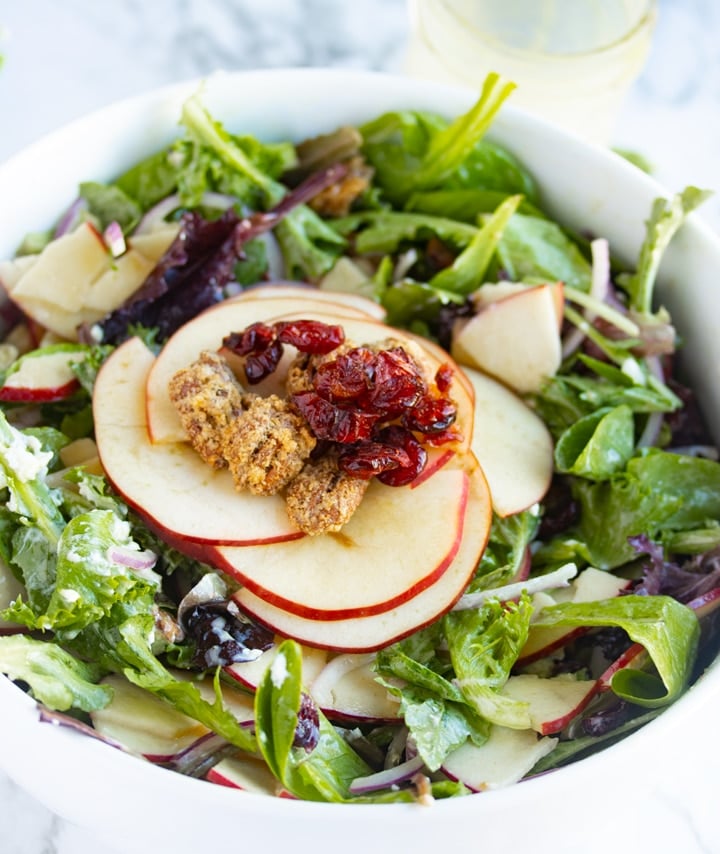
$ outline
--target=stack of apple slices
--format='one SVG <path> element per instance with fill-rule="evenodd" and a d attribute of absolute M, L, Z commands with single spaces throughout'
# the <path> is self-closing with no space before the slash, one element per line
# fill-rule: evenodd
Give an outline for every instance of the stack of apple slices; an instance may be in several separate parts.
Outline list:
<path fill-rule="evenodd" d="M 120 346 L 106 362 L 96 381 L 93 403 L 98 454 L 109 480 L 132 508 L 171 546 L 222 571 L 242 584 L 235 599 L 242 610 L 279 633 L 316 648 L 358 653 L 375 650 L 426 625 L 451 608 L 468 584 L 487 543 L 493 510 L 500 515 L 514 514 L 542 499 L 552 476 L 552 442 L 542 422 L 518 397 L 496 381 L 471 369 L 463 372 L 444 351 L 429 342 L 383 324 L 374 302 L 296 286 L 258 287 L 203 313 L 173 334 L 156 358 L 137 337 Z M 451 395 L 456 404 L 460 439 L 432 451 L 425 471 L 408 487 L 392 488 L 373 481 L 358 511 L 340 533 L 306 536 L 289 522 L 282 495 L 260 496 L 235 491 L 229 472 L 209 468 L 191 448 L 168 394 L 168 382 L 175 372 L 193 362 L 204 349 L 217 350 L 226 335 L 259 321 L 305 318 L 343 325 L 347 339 L 363 345 L 391 338 L 421 346 L 431 376 L 444 361 L 455 369 Z M 282 380 L 283 362 L 276 373 L 252 390 L 271 394 Z"/>

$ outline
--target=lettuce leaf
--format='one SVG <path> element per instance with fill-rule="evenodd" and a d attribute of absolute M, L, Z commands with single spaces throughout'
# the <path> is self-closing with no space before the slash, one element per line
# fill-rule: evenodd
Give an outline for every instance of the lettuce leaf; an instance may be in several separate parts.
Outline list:
<path fill-rule="evenodd" d="M 0 636 L 0 671 L 13 680 L 20 680 L 27 683 L 34 698 L 51 709 L 62 711 L 74 709 L 90 712 L 105 707 L 112 699 L 112 690 L 109 686 L 96 684 L 103 672 L 94 665 L 80 661 L 54 643 L 37 640 L 25 635 Z"/>

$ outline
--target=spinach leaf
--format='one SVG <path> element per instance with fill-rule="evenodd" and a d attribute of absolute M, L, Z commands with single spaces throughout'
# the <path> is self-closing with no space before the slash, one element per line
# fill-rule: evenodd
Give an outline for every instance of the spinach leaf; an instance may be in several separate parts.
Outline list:
<path fill-rule="evenodd" d="M 617 472 L 623 470 L 634 452 L 634 422 L 632 410 L 625 404 L 611 409 L 602 408 L 580 419 L 560 436 L 555 449 L 556 470 L 595 480 L 605 480 Z"/>
<path fill-rule="evenodd" d="M 507 225 L 498 246 L 498 255 L 501 263 L 512 281 L 532 280 L 561 281 L 583 291 L 589 291 L 591 280 L 591 265 L 574 242 L 570 240 L 559 226 L 551 221 L 516 213 Z"/>
<path fill-rule="evenodd" d="M 533 625 L 541 627 L 593 627 L 616 626 L 625 630 L 632 640 L 646 647 L 659 676 L 630 668 L 621 669 L 613 677 L 611 687 L 616 694 L 632 703 L 650 708 L 658 707 L 673 701 L 685 688 L 690 677 L 699 639 L 699 622 L 693 611 L 670 597 L 629 595 L 603 601 L 583 603 L 566 603 L 544 608 L 534 619 Z"/>

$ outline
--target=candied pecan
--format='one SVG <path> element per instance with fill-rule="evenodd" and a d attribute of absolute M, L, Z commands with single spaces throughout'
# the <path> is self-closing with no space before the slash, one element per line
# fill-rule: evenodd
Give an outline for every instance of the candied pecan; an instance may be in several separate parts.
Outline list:
<path fill-rule="evenodd" d="M 223 454 L 223 433 L 242 410 L 243 393 L 232 372 L 223 358 L 216 353 L 204 351 L 194 363 L 176 373 L 170 381 L 168 388 L 170 398 L 175 407 L 192 446 L 205 462 L 216 468 L 223 468 L 226 464 Z"/>
<path fill-rule="evenodd" d="M 368 481 L 344 473 L 338 468 L 337 457 L 331 453 L 316 460 L 308 462 L 288 486 L 286 493 L 287 512 L 290 519 L 299 529 L 310 535 L 338 531 L 347 523 L 360 504 L 368 486 Z"/>
<path fill-rule="evenodd" d="M 267 495 L 277 493 L 299 473 L 316 444 L 316 440 L 304 420 L 292 407 L 289 402 L 275 395 L 264 397 L 253 395 L 244 395 L 245 411 L 228 426 L 223 435 L 223 453 L 238 490 L 246 489 L 255 494 Z"/>
<path fill-rule="evenodd" d="M 346 216 L 350 211 L 354 202 L 367 190 L 372 179 L 373 171 L 364 161 L 361 157 L 355 156 L 348 161 L 349 171 L 343 179 L 326 188 L 312 199 L 309 204 L 317 213 L 324 217 L 337 217 Z"/>

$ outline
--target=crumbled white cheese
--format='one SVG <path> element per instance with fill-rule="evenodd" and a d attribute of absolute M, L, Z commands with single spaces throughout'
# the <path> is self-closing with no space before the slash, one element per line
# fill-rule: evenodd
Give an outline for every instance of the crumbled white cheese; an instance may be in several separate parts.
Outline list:
<path fill-rule="evenodd" d="M 270 668 L 270 673 L 272 684 L 276 689 L 280 689 L 289 674 L 287 667 L 287 662 L 285 656 L 279 653 L 274 659 Z"/>
<path fill-rule="evenodd" d="M 64 588 L 57 591 L 59 595 L 65 602 L 74 603 L 80 599 L 80 594 L 76 591 L 72 589 Z"/>
<path fill-rule="evenodd" d="M 41 442 L 35 436 L 25 436 L 19 433 L 13 437 L 13 441 L 5 448 L 4 455 L 8 466 L 19 480 L 27 482 L 47 473 L 47 466 L 52 458 L 52 452 L 43 452 Z"/>

